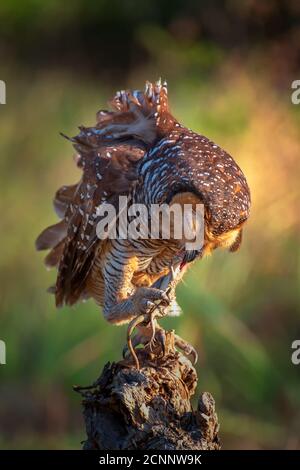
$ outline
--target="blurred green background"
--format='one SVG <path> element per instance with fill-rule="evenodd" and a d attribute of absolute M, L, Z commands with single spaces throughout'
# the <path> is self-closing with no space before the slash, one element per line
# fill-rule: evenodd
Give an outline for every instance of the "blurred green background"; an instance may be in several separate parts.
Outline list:
<path fill-rule="evenodd" d="M 220 420 L 223 448 L 300 448 L 300 368 L 291 363 L 291 341 L 300 338 L 299 295 L 300 266 L 299 231 L 299 204 L 300 107 L 291 103 L 291 81 L 300 78 L 300 5 L 298 1 L 239 0 L 215 1 L 110 1 L 7 0 L 0 3 L 0 78 L 7 84 L 7 104 L 0 106 L 1 229 L 0 308 L 0 338 L 7 344 L 7 365 L 0 365 L 0 448 L 78 448 L 85 435 L 80 410 L 80 398 L 72 390 L 72 384 L 88 384 L 96 379 L 106 361 L 118 360 L 125 341 L 125 327 L 114 327 L 105 322 L 99 309 L 91 302 L 57 311 L 46 288 L 53 283 L 55 273 L 46 271 L 42 263 L 42 254 L 34 252 L 34 238 L 45 226 L 56 221 L 50 200 L 59 185 L 74 183 L 80 176 L 72 160 L 73 148 L 59 136 L 59 130 L 74 136 L 78 124 L 94 124 L 96 111 L 105 105 L 117 88 L 142 87 L 146 79 L 167 78 L 172 109 L 183 124 L 209 137 L 233 154 L 247 176 L 252 193 L 252 212 L 239 253 L 218 252 L 193 267 L 178 290 L 179 302 L 186 313 L 180 318 L 165 322 L 198 348 L 200 359 L 198 364 L 199 390 L 208 390 L 215 396 Z"/>

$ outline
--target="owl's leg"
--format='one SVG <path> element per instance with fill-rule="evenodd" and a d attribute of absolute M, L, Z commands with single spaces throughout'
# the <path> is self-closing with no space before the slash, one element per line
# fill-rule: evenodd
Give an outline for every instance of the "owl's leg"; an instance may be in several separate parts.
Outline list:
<path fill-rule="evenodd" d="M 148 338 L 146 343 L 144 343 L 145 347 L 150 349 L 151 353 L 158 350 L 157 345 L 161 345 L 159 351 L 163 351 L 163 356 L 165 353 L 165 335 L 164 330 L 160 327 L 158 327 L 156 319 L 173 313 L 175 298 L 175 288 L 180 278 L 180 270 L 179 265 L 175 268 L 171 267 L 170 271 L 156 280 L 151 289 L 158 289 L 164 292 L 164 296 L 159 299 L 157 299 L 150 304 L 150 309 L 147 313 L 143 313 L 131 321 L 128 327 L 127 334 L 127 345 L 136 363 L 137 368 L 139 368 L 139 362 L 135 352 L 131 337 L 134 330 L 137 327 L 145 326 L 148 330 L 149 333 L 146 335 Z"/>
<path fill-rule="evenodd" d="M 150 287 L 144 287 L 134 288 L 132 281 L 133 276 L 137 269 L 138 263 L 138 257 L 133 251 L 127 239 L 123 240 L 113 241 L 112 239 L 110 248 L 104 262 L 103 276 L 105 283 L 105 291 L 103 312 L 106 319 L 110 322 L 116 324 L 121 324 L 128 323 L 133 319 L 139 315 L 147 314 L 155 305 L 155 302 L 158 301 L 166 305 L 169 303 L 169 298 L 162 288 Z"/>

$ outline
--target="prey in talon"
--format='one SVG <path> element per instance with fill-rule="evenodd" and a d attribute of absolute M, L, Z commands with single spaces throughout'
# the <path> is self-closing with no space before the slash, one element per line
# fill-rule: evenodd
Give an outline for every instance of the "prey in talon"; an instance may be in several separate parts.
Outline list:
<path fill-rule="evenodd" d="M 165 331 L 158 325 L 157 320 L 167 314 L 167 307 L 170 306 L 172 300 L 171 296 L 175 287 L 175 282 L 174 269 L 171 268 L 170 273 L 157 281 L 154 286 L 162 291 L 162 298 L 148 303 L 148 312 L 138 316 L 130 322 L 127 332 L 127 347 L 124 353 L 129 350 L 133 357 L 137 368 L 139 369 L 139 361 L 135 351 L 135 347 L 142 344 L 153 353 L 158 346 L 163 356 L 165 353 Z M 132 333 L 137 327 L 139 331 L 132 341 Z"/>
<path fill-rule="evenodd" d="M 144 90 L 123 90 L 117 93 L 110 102 L 111 110 L 98 110 L 95 126 L 80 126 L 78 134 L 73 137 L 65 137 L 72 143 L 76 153 L 75 161 L 82 173 L 79 182 L 58 188 L 52 204 L 60 221 L 42 231 L 36 241 L 37 250 L 50 250 L 45 259 L 46 266 L 58 269 L 56 283 L 51 288 L 57 306 L 72 305 L 82 300 L 93 299 L 101 309 L 106 320 L 115 325 L 128 324 L 128 349 L 139 366 L 135 347 L 143 345 L 154 353 L 165 354 L 166 334 L 158 323 L 160 317 L 178 315 L 180 311 L 175 296 L 175 288 L 190 265 L 218 248 L 224 248 L 231 252 L 237 251 L 241 244 L 243 231 L 250 212 L 250 192 L 245 176 L 233 158 L 223 149 L 208 138 L 189 129 L 173 116 L 169 107 L 167 83 L 160 80 L 154 83 L 147 82 Z M 172 213 L 167 234 L 159 229 L 155 236 L 132 230 L 122 232 L 123 223 L 132 222 L 135 212 L 146 213 L 146 228 L 153 225 L 153 207 L 166 208 Z M 196 351 L 187 343 L 174 334 L 174 345 L 196 360 Z"/>
<path fill-rule="evenodd" d="M 140 367 L 139 360 L 135 348 L 141 344 L 152 353 L 158 350 L 158 355 L 164 356 L 166 352 L 166 333 L 162 327 L 158 324 L 157 320 L 167 315 L 177 316 L 182 312 L 176 301 L 175 292 L 176 285 L 180 280 L 182 275 L 180 267 L 184 257 L 177 257 L 177 264 L 176 268 L 171 266 L 169 273 L 155 282 L 154 286 L 163 290 L 166 294 L 161 301 L 156 301 L 152 304 L 148 313 L 138 316 L 132 320 L 128 327 L 127 334 L 127 347 L 124 348 L 123 353 L 124 359 L 130 352 L 138 370 Z M 196 350 L 188 343 L 177 335 L 174 335 L 174 346 L 183 351 L 186 355 L 191 357 L 193 364 L 196 364 L 198 357 Z M 138 333 L 132 338 L 133 331 L 137 329 Z"/>

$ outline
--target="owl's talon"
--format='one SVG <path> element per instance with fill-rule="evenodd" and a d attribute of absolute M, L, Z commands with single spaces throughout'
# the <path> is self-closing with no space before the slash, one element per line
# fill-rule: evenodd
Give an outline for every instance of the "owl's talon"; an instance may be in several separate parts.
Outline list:
<path fill-rule="evenodd" d="M 174 340 L 175 346 L 182 350 L 184 354 L 188 357 L 191 356 L 193 365 L 195 365 L 197 363 L 198 359 L 198 354 L 195 348 L 187 342 L 177 335 L 174 335 Z"/>
<path fill-rule="evenodd" d="M 133 307 L 139 312 L 141 312 L 137 317 L 132 320 L 128 327 L 127 334 L 127 343 L 128 349 L 131 353 L 136 365 L 137 369 L 139 369 L 139 363 L 137 355 L 135 351 L 131 336 L 135 328 L 141 326 L 150 328 L 151 335 L 148 342 L 144 343 L 152 353 L 156 349 L 157 345 L 156 336 L 157 331 L 156 322 L 156 318 L 164 316 L 166 314 L 165 309 L 171 304 L 171 295 L 172 291 L 171 286 L 168 286 L 172 274 L 169 275 L 166 280 L 167 286 L 161 285 L 159 287 L 165 287 L 165 289 L 153 287 L 147 288 L 142 287 L 137 290 L 132 299 Z M 159 345 L 165 355 L 165 342 L 162 336 L 160 336 Z"/>
<path fill-rule="evenodd" d="M 198 361 L 198 354 L 196 350 L 191 346 L 191 351 L 189 355 L 192 357 L 192 361 L 193 365 L 196 365 Z"/>

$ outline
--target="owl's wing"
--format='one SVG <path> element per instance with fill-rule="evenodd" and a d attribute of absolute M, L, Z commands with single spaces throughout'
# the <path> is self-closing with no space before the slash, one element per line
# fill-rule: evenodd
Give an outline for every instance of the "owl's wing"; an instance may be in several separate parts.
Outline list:
<path fill-rule="evenodd" d="M 56 224 L 47 228 L 41 233 L 36 242 L 37 250 L 51 249 L 50 253 L 46 256 L 45 262 L 48 267 L 58 266 L 58 274 L 55 288 L 56 302 L 59 307 L 62 303 L 73 304 L 81 297 L 85 286 L 85 282 L 93 264 L 96 250 L 101 242 L 97 236 L 96 227 L 100 219 L 98 207 L 102 204 L 110 203 L 117 207 L 118 196 L 129 194 L 137 180 L 136 165 L 145 152 L 143 145 L 133 140 L 126 142 L 116 142 L 112 145 L 102 140 L 96 133 L 91 133 L 90 129 L 81 127 L 79 135 L 71 139 L 78 153 L 77 164 L 83 171 L 82 177 L 77 185 L 64 186 L 55 193 L 54 206 L 57 213 L 62 220 Z"/>
<path fill-rule="evenodd" d="M 38 250 L 51 249 L 45 260 L 47 267 L 58 266 L 57 282 L 54 289 L 57 305 L 74 304 L 84 292 L 85 282 L 93 264 L 96 249 L 101 242 L 96 233 L 96 227 L 99 219 L 96 208 L 105 203 L 117 204 L 117 195 L 128 195 L 138 180 L 136 169 L 137 162 L 145 153 L 147 148 L 175 123 L 175 119 L 168 113 L 167 86 L 159 81 L 153 85 L 147 81 L 145 91 L 119 91 L 110 103 L 114 111 L 98 111 L 95 127 L 80 127 L 80 132 L 75 138 L 70 138 L 77 152 L 76 162 L 83 172 L 82 177 L 78 184 L 62 187 L 57 192 L 54 199 L 54 208 L 61 221 L 43 231 L 35 242 Z"/>

